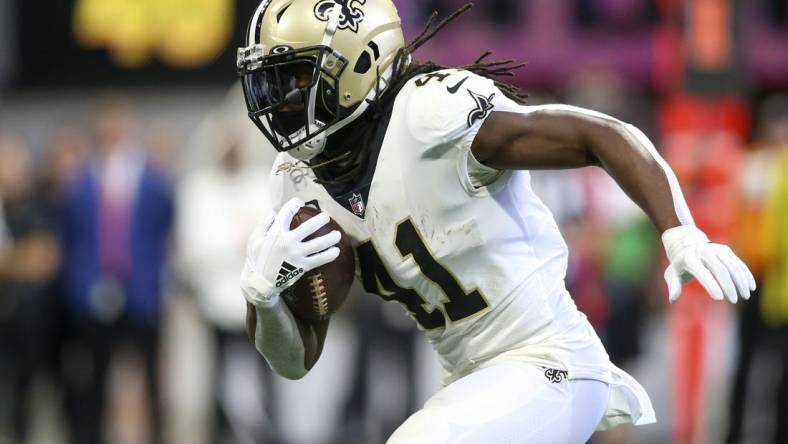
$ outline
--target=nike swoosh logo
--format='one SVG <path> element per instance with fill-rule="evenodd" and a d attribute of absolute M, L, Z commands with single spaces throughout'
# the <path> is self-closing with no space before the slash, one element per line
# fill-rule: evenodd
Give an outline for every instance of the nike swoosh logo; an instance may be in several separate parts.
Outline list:
<path fill-rule="evenodd" d="M 459 83 L 452 87 L 447 86 L 447 91 L 452 94 L 455 94 L 463 84 L 467 81 L 469 77 L 466 77 L 459 82 Z"/>

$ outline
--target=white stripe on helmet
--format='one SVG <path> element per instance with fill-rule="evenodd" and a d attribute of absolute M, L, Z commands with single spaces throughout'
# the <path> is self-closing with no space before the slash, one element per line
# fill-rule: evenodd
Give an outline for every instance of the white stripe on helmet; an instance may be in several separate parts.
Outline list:
<path fill-rule="evenodd" d="M 257 44 L 256 37 L 256 32 L 260 27 L 260 23 L 266 11 L 272 0 L 263 0 L 260 4 L 256 10 L 250 23 L 249 32 L 247 39 L 247 46 L 251 46 Z"/>

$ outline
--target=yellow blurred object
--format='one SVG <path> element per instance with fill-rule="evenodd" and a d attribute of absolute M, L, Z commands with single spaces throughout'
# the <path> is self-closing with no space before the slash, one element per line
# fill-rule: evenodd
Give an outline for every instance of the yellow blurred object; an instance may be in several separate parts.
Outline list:
<path fill-rule="evenodd" d="M 761 307 L 763 317 L 769 325 L 777 326 L 788 323 L 788 149 L 783 149 L 774 161 L 774 167 L 771 172 L 771 185 L 765 213 L 764 242 L 764 250 L 765 254 L 763 292 Z"/>
<path fill-rule="evenodd" d="M 750 269 L 758 282 L 762 282 L 763 278 L 766 258 L 764 249 L 768 242 L 768 236 L 765 229 L 766 207 L 769 191 L 769 176 L 763 172 L 772 166 L 773 155 L 767 146 L 756 145 L 750 149 L 743 164 L 743 168 L 739 175 L 740 186 L 737 213 L 735 240 L 731 246 Z"/>
<path fill-rule="evenodd" d="M 747 265 L 758 281 L 760 281 L 764 274 L 765 262 L 765 256 L 764 247 L 769 237 L 765 231 L 765 216 L 763 208 L 752 205 L 747 202 L 741 202 L 739 206 L 738 222 L 740 229 L 737 234 L 735 245 L 735 251 L 739 256 Z"/>
<path fill-rule="evenodd" d="M 78 0 L 74 9 L 73 26 L 76 39 L 82 46 L 93 49 L 105 47 L 109 49 L 113 58 L 120 66 L 131 68 L 145 66 L 155 55 L 168 65 L 185 68 L 200 66 L 211 62 L 223 52 L 229 42 L 233 30 L 235 7 L 234 0 Z"/>

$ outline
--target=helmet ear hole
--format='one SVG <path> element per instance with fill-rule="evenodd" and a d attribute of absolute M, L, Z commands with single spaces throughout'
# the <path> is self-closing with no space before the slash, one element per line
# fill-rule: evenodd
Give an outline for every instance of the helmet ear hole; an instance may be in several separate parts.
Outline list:
<path fill-rule="evenodd" d="M 370 54 L 366 51 L 364 51 L 359 58 L 354 68 L 354 72 L 361 74 L 367 73 L 371 67 L 372 63 Z"/>

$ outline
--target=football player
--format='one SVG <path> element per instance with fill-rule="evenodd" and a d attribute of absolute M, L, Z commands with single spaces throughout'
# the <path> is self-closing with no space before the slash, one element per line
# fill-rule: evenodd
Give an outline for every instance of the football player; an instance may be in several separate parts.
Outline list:
<path fill-rule="evenodd" d="M 712 243 L 694 224 L 674 174 L 642 131 L 607 115 L 570 106 L 526 106 L 514 87 L 490 79 L 514 67 L 504 62 L 485 62 L 485 56 L 464 69 L 449 69 L 412 59 L 411 53 L 464 9 L 426 31 L 406 47 L 397 11 L 390 0 L 263 0 L 251 19 L 245 48 L 239 49 L 238 66 L 251 119 L 279 152 L 270 181 L 274 209 L 251 237 L 241 287 L 250 307 L 250 327 L 256 347 L 275 371 L 287 378 L 300 379 L 313 367 L 321 352 L 328 324 L 311 324 L 295 319 L 279 295 L 303 274 L 279 272 L 284 262 L 308 271 L 336 259 L 339 232 L 303 241 L 332 218 L 342 226 L 356 248 L 360 278 L 367 291 L 401 304 L 428 338 L 438 354 L 445 373 L 444 387 L 390 437 L 389 444 L 443 443 L 585 443 L 594 431 L 626 422 L 645 424 L 656 421 L 650 402 L 641 385 L 611 363 L 598 337 L 565 288 L 567 247 L 550 212 L 530 188 L 528 170 L 596 166 L 605 169 L 651 219 L 661 235 L 670 263 L 665 275 L 671 303 L 679 299 L 683 279 L 697 278 L 714 300 L 748 298 L 755 285 L 749 270 L 728 247 Z M 290 231 L 290 221 L 303 204 L 314 200 L 324 212 Z"/>

